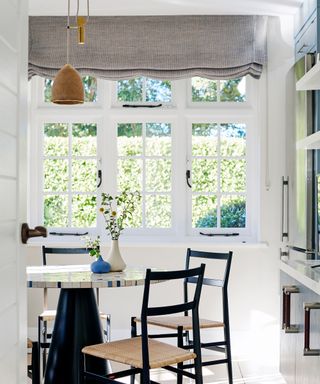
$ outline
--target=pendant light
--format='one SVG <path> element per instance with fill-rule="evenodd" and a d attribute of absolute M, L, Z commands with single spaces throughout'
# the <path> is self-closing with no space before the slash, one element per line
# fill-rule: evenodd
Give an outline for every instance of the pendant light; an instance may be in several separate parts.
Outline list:
<path fill-rule="evenodd" d="M 87 0 L 87 18 L 78 16 L 79 10 L 79 0 L 77 0 L 77 14 L 76 16 L 77 26 L 70 26 L 70 0 L 68 0 L 67 34 L 67 62 L 58 72 L 54 80 L 52 87 L 52 96 L 51 100 L 53 103 L 66 105 L 81 104 L 84 102 L 84 91 L 82 79 L 79 73 L 70 63 L 69 57 L 70 55 L 69 48 L 70 50 L 70 29 L 78 29 L 78 44 L 84 44 L 85 40 L 85 26 L 89 18 L 89 0 Z"/>

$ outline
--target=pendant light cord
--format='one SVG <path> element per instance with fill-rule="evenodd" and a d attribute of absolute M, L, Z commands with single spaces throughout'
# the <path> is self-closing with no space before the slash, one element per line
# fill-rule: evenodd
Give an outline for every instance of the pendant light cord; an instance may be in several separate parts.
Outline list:
<path fill-rule="evenodd" d="M 90 12 L 89 11 L 89 0 L 87 0 L 87 14 L 86 23 L 88 23 L 89 19 Z M 79 15 L 79 8 L 80 0 L 77 0 L 77 7 L 76 18 L 76 22 Z"/>
<path fill-rule="evenodd" d="M 71 27 L 70 22 L 70 0 L 68 0 L 68 7 L 67 26 L 67 64 L 71 64 L 69 63 L 70 57 L 70 29 L 72 28 L 76 29 L 78 27 L 76 26 Z M 90 6 L 89 2 L 91 1 L 87 0 L 87 15 L 86 22 L 87 24 L 89 20 L 90 10 L 89 6 Z M 76 21 L 77 21 L 79 13 L 79 6 L 80 0 L 77 0 L 77 6 L 76 17 Z"/>
<path fill-rule="evenodd" d="M 67 25 L 67 64 L 71 64 L 69 62 L 70 51 L 69 53 L 70 39 L 70 0 L 68 0 L 68 8 Z"/>

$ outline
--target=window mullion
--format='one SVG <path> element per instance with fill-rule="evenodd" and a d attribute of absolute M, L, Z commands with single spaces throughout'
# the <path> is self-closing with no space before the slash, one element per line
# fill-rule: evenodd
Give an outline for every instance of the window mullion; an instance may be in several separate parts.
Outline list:
<path fill-rule="evenodd" d="M 69 227 L 72 227 L 72 123 L 68 123 L 69 146 L 68 151 L 69 151 L 68 158 L 68 169 L 69 167 L 68 174 L 69 176 L 68 179 L 68 221 Z"/>
<path fill-rule="evenodd" d="M 146 197 L 147 199 L 146 192 L 146 156 L 145 158 L 146 151 L 146 147 L 145 149 L 146 143 L 146 123 L 143 123 L 142 126 L 142 192 L 142 197 L 143 195 L 142 202 L 142 228 L 146 228 Z M 144 80 L 144 86 L 145 84 L 145 78 Z"/>
<path fill-rule="evenodd" d="M 218 131 L 217 150 L 217 228 L 221 228 L 221 127 L 219 123 L 218 127 Z"/>

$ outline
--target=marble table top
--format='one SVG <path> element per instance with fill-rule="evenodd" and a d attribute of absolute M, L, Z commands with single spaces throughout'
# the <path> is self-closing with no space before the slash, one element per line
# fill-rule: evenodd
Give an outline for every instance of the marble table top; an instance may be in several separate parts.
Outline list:
<path fill-rule="evenodd" d="M 123 272 L 112 272 L 101 274 L 95 274 L 91 272 L 90 265 L 74 265 L 54 266 L 31 266 L 27 267 L 27 286 L 31 288 L 103 288 L 122 287 L 143 285 L 145 276 L 146 268 L 144 267 L 132 267 L 128 266 Z"/>

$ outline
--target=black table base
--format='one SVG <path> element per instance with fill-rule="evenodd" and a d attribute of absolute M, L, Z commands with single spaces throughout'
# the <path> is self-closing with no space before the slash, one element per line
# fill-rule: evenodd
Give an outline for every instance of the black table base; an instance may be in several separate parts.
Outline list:
<path fill-rule="evenodd" d="M 50 347 L 45 375 L 45 384 L 78 384 L 82 383 L 81 372 L 83 361 L 83 357 L 81 351 L 84 346 L 101 343 L 103 342 L 102 330 L 94 292 L 92 288 L 86 289 L 61 289 L 53 333 Z M 101 359 L 97 359 L 88 357 L 86 361 L 87 368 L 91 371 L 102 374 L 106 372 L 106 362 Z"/>

